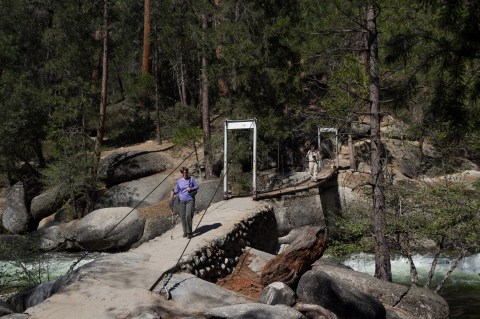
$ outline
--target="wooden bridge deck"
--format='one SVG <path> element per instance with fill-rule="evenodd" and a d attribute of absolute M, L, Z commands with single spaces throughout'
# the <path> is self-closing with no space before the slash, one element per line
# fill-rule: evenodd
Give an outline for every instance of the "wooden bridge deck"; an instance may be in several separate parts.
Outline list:
<path fill-rule="evenodd" d="M 277 189 L 266 191 L 257 192 L 256 196 L 254 196 L 254 200 L 259 200 L 273 198 L 277 198 L 283 196 L 283 195 L 294 194 L 297 192 L 303 191 L 320 186 L 320 185 L 325 183 L 331 179 L 331 178 L 337 174 L 337 170 L 333 168 L 327 168 L 320 171 L 317 176 L 317 181 L 311 181 L 310 179 L 289 187 Z"/>

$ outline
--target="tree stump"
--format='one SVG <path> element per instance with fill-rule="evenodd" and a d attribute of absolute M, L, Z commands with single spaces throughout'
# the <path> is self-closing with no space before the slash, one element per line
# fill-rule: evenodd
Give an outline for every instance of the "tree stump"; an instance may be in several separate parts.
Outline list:
<path fill-rule="evenodd" d="M 325 227 L 321 226 L 310 226 L 305 229 L 290 246 L 287 247 L 284 252 L 269 261 L 262 270 L 261 277 L 262 284 L 266 286 L 274 282 L 282 282 L 295 289 L 301 276 L 310 269 L 312 264 L 322 256 L 324 252 L 326 242 Z"/>

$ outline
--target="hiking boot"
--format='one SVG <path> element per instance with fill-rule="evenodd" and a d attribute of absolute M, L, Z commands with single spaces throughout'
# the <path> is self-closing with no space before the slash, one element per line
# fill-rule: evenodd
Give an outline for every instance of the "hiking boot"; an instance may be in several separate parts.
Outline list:
<path fill-rule="evenodd" d="M 191 233 L 190 232 L 187 236 L 188 239 L 191 239 L 193 237 Z"/>

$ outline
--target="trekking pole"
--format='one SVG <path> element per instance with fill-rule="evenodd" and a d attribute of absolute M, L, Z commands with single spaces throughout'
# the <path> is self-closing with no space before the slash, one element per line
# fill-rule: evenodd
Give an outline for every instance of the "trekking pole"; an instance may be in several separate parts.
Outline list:
<path fill-rule="evenodd" d="M 173 236 L 174 220 L 174 196 L 172 196 L 171 203 L 171 240 L 173 240 Z"/>

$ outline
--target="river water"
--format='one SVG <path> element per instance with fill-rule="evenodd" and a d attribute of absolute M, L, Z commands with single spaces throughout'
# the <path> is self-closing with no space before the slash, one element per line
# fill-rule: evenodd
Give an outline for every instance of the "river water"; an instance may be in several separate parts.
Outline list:
<path fill-rule="evenodd" d="M 449 305 L 452 319 L 476 319 L 480 318 L 479 310 L 480 306 L 480 254 L 467 257 L 463 261 L 452 274 L 441 294 L 447 301 Z M 99 253 L 89 254 L 86 258 L 75 264 L 81 254 L 70 254 L 61 253 L 57 254 L 46 254 L 39 265 L 39 260 L 32 263 L 24 263 L 23 267 L 34 272 L 39 269 L 43 269 L 43 281 L 52 280 L 64 274 L 72 267 L 77 268 L 103 255 Z M 23 274 L 22 265 L 8 261 L 0 261 L 0 287 L 13 286 L 20 284 L 21 274 Z M 374 255 L 361 253 L 351 256 L 341 262 L 355 270 L 373 275 L 375 267 Z M 404 258 L 397 258 L 392 260 L 392 273 L 394 282 L 409 285 L 410 281 L 410 272 L 408 261 Z M 424 280 L 430 268 L 432 257 L 417 255 L 414 258 L 420 281 Z M 438 262 L 434 284 L 439 282 L 450 266 L 451 260 L 444 258 Z"/>
<path fill-rule="evenodd" d="M 71 269 L 75 269 L 105 254 L 102 253 L 94 253 L 88 254 L 84 259 L 82 253 L 46 253 L 32 261 L 16 261 L 0 260 L 0 293 L 10 292 L 13 287 L 21 287 L 29 284 L 29 276 L 37 284 L 53 280 L 65 274 Z"/>
<path fill-rule="evenodd" d="M 479 310 L 480 306 L 480 254 L 476 254 L 465 258 L 452 274 L 440 294 L 449 304 L 452 319 L 476 319 L 480 318 Z M 361 253 L 352 256 L 341 262 L 357 271 L 373 275 L 375 268 L 374 255 Z M 391 259 L 393 282 L 409 285 L 410 281 L 410 270 L 408 261 L 404 258 Z M 433 258 L 421 255 L 416 255 L 413 257 L 419 276 L 419 281 L 423 283 L 428 273 Z M 433 282 L 435 284 L 439 282 L 450 267 L 452 260 L 447 258 L 443 258 L 439 260 L 436 269 L 436 275 Z"/>

